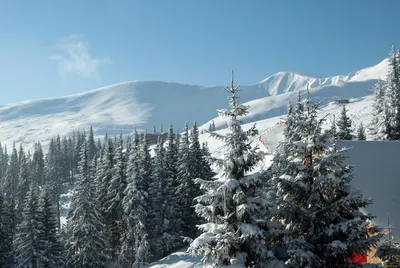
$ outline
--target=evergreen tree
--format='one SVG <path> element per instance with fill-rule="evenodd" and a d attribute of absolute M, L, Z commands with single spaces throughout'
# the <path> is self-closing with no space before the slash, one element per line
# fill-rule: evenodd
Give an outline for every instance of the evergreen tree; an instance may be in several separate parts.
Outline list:
<path fill-rule="evenodd" d="M 374 89 L 374 101 L 373 105 L 372 118 L 369 129 L 369 134 L 373 140 L 381 140 L 386 139 L 387 135 L 385 105 L 386 107 L 385 94 L 387 84 L 383 81 L 379 81 L 376 85 Z"/>
<path fill-rule="evenodd" d="M 15 263 L 14 267 L 21 268 L 30 267 L 28 268 L 40 267 L 40 262 L 43 252 L 40 241 L 40 237 L 42 234 L 42 228 L 40 220 L 40 212 L 38 208 L 37 192 L 35 188 L 31 187 L 26 196 L 24 204 L 24 208 L 21 216 L 22 220 L 18 223 L 13 247 L 14 247 Z"/>
<path fill-rule="evenodd" d="M 390 70 L 386 79 L 387 83 L 387 94 L 389 105 L 390 118 L 386 118 L 390 125 L 390 133 L 388 133 L 388 140 L 400 140 L 400 65 L 398 53 L 400 53 L 396 51 L 394 46 L 392 46 L 392 49 L 389 63 L 390 67 Z"/>
<path fill-rule="evenodd" d="M 175 136 L 172 123 L 171 122 L 169 129 L 166 142 L 165 163 L 166 172 L 169 179 L 174 182 L 176 181 L 177 168 L 176 164 L 178 159 L 178 155 L 177 144 L 175 138 Z"/>
<path fill-rule="evenodd" d="M 87 143 L 88 141 L 88 153 L 89 161 L 92 161 L 96 154 L 97 150 L 94 138 L 93 128 L 91 125 L 88 138 Z"/>
<path fill-rule="evenodd" d="M 126 169 L 123 154 L 123 146 L 122 133 L 119 138 L 114 159 L 114 166 L 112 172 L 112 177 L 107 189 L 107 192 L 105 198 L 105 212 L 107 216 L 107 238 L 109 242 L 109 248 L 110 256 L 113 257 L 117 256 L 120 248 L 120 240 L 123 227 L 122 224 L 122 215 L 123 211 L 122 206 L 122 201 L 124 197 L 124 191 L 126 187 Z"/>
<path fill-rule="evenodd" d="M 130 155 L 127 172 L 128 176 L 128 184 L 124 192 L 123 209 L 126 216 L 126 229 L 122 237 L 122 248 L 119 261 L 121 265 L 128 264 L 129 267 L 143 267 L 142 264 L 144 264 L 148 255 L 148 250 L 145 250 L 148 244 L 147 239 L 147 230 L 146 221 L 148 205 L 148 196 L 147 187 L 150 174 L 147 166 L 142 166 L 147 159 L 148 161 L 149 153 L 146 138 L 146 134 L 144 134 L 139 148 L 137 146 L 138 136 L 135 129 L 135 138 L 134 147 Z"/>
<path fill-rule="evenodd" d="M 202 147 L 202 152 L 203 160 L 202 158 L 203 165 L 202 163 L 203 170 L 201 178 L 204 178 L 205 180 L 209 180 L 213 179 L 216 174 L 212 169 L 211 166 L 211 154 L 208 147 L 206 142 L 203 142 Z"/>
<path fill-rule="evenodd" d="M 44 182 L 45 167 L 44 156 L 41 144 L 40 142 L 35 143 L 35 147 L 32 160 L 32 169 L 31 167 L 32 173 L 32 181 L 36 184 L 41 186 Z"/>
<path fill-rule="evenodd" d="M 49 145 L 49 149 L 46 156 L 45 174 L 45 178 L 46 184 L 50 187 L 53 194 L 54 201 L 56 205 L 57 209 L 58 229 L 61 225 L 60 220 L 60 200 L 61 174 L 61 169 L 60 164 L 61 164 L 59 151 L 58 150 L 58 145 L 57 139 L 52 138 Z"/>
<path fill-rule="evenodd" d="M 335 145 L 328 147 L 328 134 L 322 134 L 321 129 L 324 119 L 317 120 L 317 106 L 307 99 L 306 104 L 307 111 L 303 120 L 296 123 L 296 129 L 292 130 L 300 134 L 300 141 L 283 140 L 281 147 L 285 148 L 284 155 L 286 162 L 279 168 L 274 177 L 278 190 L 278 212 L 276 216 L 286 225 L 285 243 L 288 249 L 288 255 L 287 266 L 299 268 L 306 267 L 353 267 L 348 260 L 355 251 L 365 253 L 378 243 L 379 235 L 371 238 L 370 234 L 378 231 L 377 227 L 370 227 L 368 224 L 373 217 L 362 213 L 360 209 L 367 207 L 372 201 L 363 197 L 361 193 L 353 192 L 350 186 L 352 167 L 344 164 L 344 149 L 337 150 Z"/>
<path fill-rule="evenodd" d="M 39 214 L 40 218 L 38 220 L 42 229 L 41 236 L 40 234 L 39 239 L 40 247 L 43 253 L 40 260 L 42 266 L 43 268 L 64 267 L 64 251 L 58 231 L 58 223 L 56 209 L 51 192 L 51 188 L 45 187 L 40 196 L 39 205 Z"/>
<path fill-rule="evenodd" d="M 66 231 L 68 238 L 66 242 L 67 256 L 67 267 L 76 268 L 99 268 L 106 267 L 105 246 L 104 227 L 101 221 L 99 204 L 96 198 L 96 194 L 93 179 L 93 171 L 88 161 L 88 148 L 85 141 L 82 146 L 78 168 L 78 183 L 71 204 L 69 213 L 67 219 Z"/>
<path fill-rule="evenodd" d="M 21 160 L 20 166 L 20 170 L 17 189 L 17 201 L 16 205 L 17 209 L 17 214 L 20 214 L 24 208 L 26 196 L 29 190 L 30 190 L 30 186 L 32 183 L 29 176 L 29 173 L 27 160 L 25 156 L 23 156 Z"/>
<path fill-rule="evenodd" d="M 189 172 L 188 176 L 185 178 L 187 185 L 185 192 L 188 198 L 188 202 L 185 208 L 187 211 L 187 215 L 183 217 L 186 229 L 183 234 L 188 237 L 194 238 L 197 233 L 196 226 L 199 222 L 199 218 L 196 213 L 194 209 L 195 202 L 193 198 L 201 195 L 202 192 L 200 190 L 199 185 L 194 183 L 194 180 L 198 178 L 206 179 L 204 172 L 204 161 L 199 140 L 199 134 L 196 121 L 193 126 L 193 127 L 190 133 L 190 144 L 188 152 L 188 158 L 185 160 L 188 162 Z"/>
<path fill-rule="evenodd" d="M 165 196 L 165 172 L 164 168 L 165 164 L 165 151 L 162 140 L 159 136 L 156 148 L 154 149 L 153 170 L 148 192 L 149 207 L 147 220 L 152 224 L 149 225 L 148 232 L 151 252 L 153 253 L 154 258 L 161 258 L 166 255 L 165 248 L 170 246 L 170 243 L 164 243 L 161 238 L 163 234 L 166 230 L 164 225 L 166 212 L 166 205 L 175 205 L 173 204 L 168 204 L 166 199 L 171 196 Z"/>
<path fill-rule="evenodd" d="M 338 135 L 336 125 L 336 117 L 337 116 L 333 115 L 333 118 L 331 127 L 329 131 L 330 137 L 331 135 L 331 139 L 334 143 L 335 142 L 338 140 Z"/>
<path fill-rule="evenodd" d="M 385 231 L 385 233 L 383 237 L 383 240 L 377 248 L 375 255 L 376 257 L 380 258 L 383 262 L 385 266 L 383 267 L 399 267 L 400 265 L 400 246 L 398 242 L 396 242 L 394 237 L 392 234 L 392 228 L 390 224 L 389 218 L 389 214 L 388 216 L 388 226 Z"/>
<path fill-rule="evenodd" d="M 347 115 L 347 110 L 344 104 L 339 118 L 337 122 L 338 130 L 338 134 L 337 132 L 338 139 L 343 140 L 351 140 L 353 139 L 352 130 L 352 124 L 351 120 Z"/>
<path fill-rule="evenodd" d="M 10 204 L 8 204 L 2 194 L 1 192 L 0 195 L 0 251 L 0 267 L 7 268 L 11 268 L 13 264 L 13 244 L 12 246 L 13 240 L 13 235 L 12 224 L 10 224 L 14 221 L 12 218 L 13 214 L 11 214 L 9 210 L 10 208 Z"/>
<path fill-rule="evenodd" d="M 195 182 L 192 181 L 194 179 L 191 174 L 190 162 L 189 159 L 190 141 L 188 124 L 186 122 L 184 129 L 183 135 L 181 137 L 179 149 L 179 156 L 177 164 L 177 180 L 178 184 L 176 188 L 176 204 L 179 208 L 180 217 L 182 220 L 180 228 L 183 234 L 187 236 L 190 231 L 190 227 L 186 224 L 191 221 L 192 213 L 192 209 L 191 207 L 193 198 L 197 196 L 195 196 L 190 194 L 191 184 Z M 171 186 L 172 182 L 169 183 Z"/>
<path fill-rule="evenodd" d="M 5 196 L 6 199 L 11 201 L 12 206 L 14 207 L 16 198 L 18 182 L 19 175 L 19 171 L 18 154 L 14 144 L 12 152 L 10 159 L 10 163 L 7 169 L 3 187 Z"/>
<path fill-rule="evenodd" d="M 113 219 L 109 219 L 109 212 L 107 203 L 108 189 L 110 185 L 113 176 L 115 160 L 115 152 L 112 140 L 107 138 L 104 143 L 104 151 L 101 159 L 98 165 L 96 172 L 97 195 L 97 199 L 100 205 L 101 217 L 103 224 L 105 225 L 107 246 L 108 250 L 107 251 L 110 258 L 114 251 L 111 247 L 111 234 L 108 232 L 112 229 L 110 227 L 114 224 Z"/>
<path fill-rule="evenodd" d="M 250 107 L 238 104 L 238 88 L 234 87 L 232 78 L 231 86 L 225 89 L 231 94 L 229 98 L 230 110 L 218 110 L 220 116 L 228 116 L 230 119 L 228 123 L 228 132 L 225 136 L 215 133 L 211 135 L 224 141 L 225 145 L 223 159 L 217 159 L 216 163 L 223 171 L 221 178 L 212 181 L 199 179 L 197 181 L 205 193 L 197 198 L 196 212 L 207 222 L 198 226 L 203 233 L 191 243 L 188 251 L 196 255 L 203 255 L 204 259 L 213 258 L 215 268 L 227 265 L 238 265 L 248 267 L 271 267 L 272 262 L 276 262 L 270 249 L 267 227 L 263 228 L 262 220 L 267 218 L 268 205 L 264 191 L 265 177 L 260 173 L 256 172 L 250 175 L 245 175 L 252 171 L 256 164 L 261 160 L 261 156 L 250 145 L 249 138 L 258 134 L 255 125 L 247 131 L 243 131 L 238 117 L 245 115 Z"/>
<path fill-rule="evenodd" d="M 364 127 L 362 123 L 361 122 L 357 130 L 357 139 L 360 140 L 366 140 L 366 135 Z"/>

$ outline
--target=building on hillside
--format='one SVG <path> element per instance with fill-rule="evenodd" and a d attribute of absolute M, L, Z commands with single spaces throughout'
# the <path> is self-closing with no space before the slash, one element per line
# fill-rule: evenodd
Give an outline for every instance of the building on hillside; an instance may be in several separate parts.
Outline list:
<path fill-rule="evenodd" d="M 400 142 L 394 141 L 338 141 L 338 147 L 343 147 L 352 148 L 347 153 L 347 157 L 346 162 L 354 166 L 353 174 L 354 176 L 352 184 L 356 188 L 360 189 L 365 196 L 373 198 L 373 204 L 366 209 L 365 213 L 370 213 L 376 217 L 373 223 L 381 227 L 387 227 L 387 215 L 390 214 L 390 220 L 393 227 L 392 234 L 396 239 L 400 239 L 400 228 L 395 228 L 400 225 L 400 213 L 399 209 L 400 201 L 400 197 L 399 193 L 400 187 L 400 170 L 399 166 L 400 152 Z M 372 251 L 368 256 L 368 263 L 377 263 L 381 261 L 376 258 L 372 258 L 376 251 Z"/>
<path fill-rule="evenodd" d="M 348 99 L 338 99 L 333 101 L 336 103 L 339 104 L 346 104 L 350 103 L 350 100 Z"/>

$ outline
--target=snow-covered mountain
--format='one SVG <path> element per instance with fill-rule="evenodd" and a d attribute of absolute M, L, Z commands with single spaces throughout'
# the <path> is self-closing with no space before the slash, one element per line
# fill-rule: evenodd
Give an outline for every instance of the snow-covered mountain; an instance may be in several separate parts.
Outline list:
<path fill-rule="evenodd" d="M 226 99 L 227 95 L 222 86 L 214 86 L 210 87 L 153 81 L 137 81 L 118 84 L 78 94 L 58 98 L 27 101 L 0 106 L 0 141 L 10 147 L 13 141 L 21 143 L 29 148 L 35 141 L 40 141 L 45 145 L 53 134 L 66 134 L 74 130 L 88 128 L 92 124 L 97 135 L 124 133 L 130 133 L 135 126 L 139 129 L 145 129 L 152 130 L 153 123 L 159 132 L 162 123 L 165 131 L 171 120 L 177 129 L 181 129 L 186 121 L 191 122 L 197 120 L 199 125 L 207 128 L 209 121 L 216 116 L 215 110 L 226 107 Z M 295 73 L 278 73 L 250 86 L 242 86 L 241 101 L 251 106 L 250 113 L 243 119 L 247 122 L 265 119 L 283 114 L 289 101 L 294 101 L 297 97 L 298 92 L 306 89 L 308 83 L 312 97 L 326 103 L 333 99 L 344 98 L 361 98 L 372 94 L 371 89 L 378 79 L 384 79 L 388 69 L 388 60 L 386 59 L 379 64 L 347 75 L 321 78 Z M 215 120 L 217 128 L 224 128 L 225 122 L 220 117 Z M 240 74 L 236 74 L 238 78 L 236 82 L 240 83 Z"/>

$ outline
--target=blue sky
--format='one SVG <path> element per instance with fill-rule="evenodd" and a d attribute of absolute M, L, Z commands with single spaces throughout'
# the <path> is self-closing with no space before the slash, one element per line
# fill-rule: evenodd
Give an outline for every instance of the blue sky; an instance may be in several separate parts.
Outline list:
<path fill-rule="evenodd" d="M 391 44 L 400 45 L 399 20 L 400 0 L 375 1 L 369 0 L 307 0 L 303 1 L 287 0 L 253 0 L 249 1 L 231 0 L 108 0 L 33 1 L 27 0 L 1 0 L 0 6 L 0 104 L 36 98 L 53 97 L 76 93 L 120 82 L 136 80 L 156 80 L 205 85 L 224 85 L 229 82 L 231 69 L 235 70 L 237 82 L 242 85 L 253 84 L 279 71 L 293 71 L 321 76 L 343 74 L 376 64 L 387 57 Z"/>

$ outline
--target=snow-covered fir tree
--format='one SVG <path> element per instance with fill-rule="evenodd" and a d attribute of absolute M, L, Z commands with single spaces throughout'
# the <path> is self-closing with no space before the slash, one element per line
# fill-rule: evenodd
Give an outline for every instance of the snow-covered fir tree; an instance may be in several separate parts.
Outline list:
<path fill-rule="evenodd" d="M 370 137 L 374 140 L 383 140 L 387 138 L 386 117 L 385 109 L 386 105 L 385 97 L 386 83 L 383 81 L 379 81 L 374 88 L 374 99 L 372 115 L 372 119 L 370 123 L 369 129 L 369 133 Z"/>
<path fill-rule="evenodd" d="M 224 136 L 215 133 L 211 135 L 225 142 L 223 157 L 215 160 L 217 165 L 222 169 L 223 173 L 221 178 L 213 180 L 195 179 L 206 193 L 196 198 L 196 211 L 206 222 L 198 226 L 202 234 L 193 241 L 188 250 L 193 254 L 202 256 L 206 259 L 212 259 L 214 266 L 219 267 L 230 265 L 241 265 L 247 267 L 270 267 L 271 263 L 276 261 L 271 251 L 268 242 L 268 229 L 262 222 L 267 219 L 268 206 L 264 190 L 265 178 L 262 174 L 257 172 L 249 175 L 257 163 L 261 160 L 261 156 L 250 144 L 249 138 L 258 134 L 255 126 L 246 131 L 242 130 L 239 118 L 248 112 L 249 107 L 238 103 L 238 87 L 234 87 L 232 74 L 231 86 L 225 89 L 231 94 L 229 98 L 230 110 L 219 110 L 219 116 L 229 116 L 228 133 Z"/>
<path fill-rule="evenodd" d="M 114 219 L 109 218 L 109 208 L 107 203 L 109 194 L 108 193 L 108 189 L 111 183 L 113 177 L 115 160 L 115 153 L 114 146 L 112 140 L 106 137 L 104 144 L 104 148 L 102 157 L 98 164 L 96 172 L 97 195 L 97 199 L 100 206 L 101 218 L 106 230 L 105 234 L 107 243 L 107 253 L 108 257 L 112 257 L 115 252 L 111 245 L 112 237 L 111 228 L 109 228 L 115 224 Z"/>
<path fill-rule="evenodd" d="M 399 54 L 400 52 L 396 52 L 395 48 L 393 45 L 389 62 L 390 67 L 386 82 L 387 87 L 386 92 L 387 99 L 389 104 L 389 111 L 390 117 L 386 119 L 390 126 L 387 136 L 389 140 L 400 140 L 400 69 Z"/>
<path fill-rule="evenodd" d="M 109 250 L 111 257 L 117 256 L 120 246 L 120 241 L 123 228 L 122 221 L 122 215 L 123 211 L 122 206 L 122 201 L 124 197 L 124 191 L 127 185 L 126 178 L 126 170 L 123 153 L 123 143 L 122 134 L 121 134 L 116 145 L 114 160 L 114 166 L 112 170 L 111 180 L 109 182 L 106 193 L 104 202 L 107 226 L 108 242 Z"/>
<path fill-rule="evenodd" d="M 182 233 L 181 217 L 183 208 L 179 206 L 176 202 L 175 192 L 176 190 L 172 183 L 168 178 L 165 168 L 165 149 L 162 140 L 159 139 L 155 152 L 153 163 L 152 181 L 149 188 L 150 213 L 148 221 L 153 226 L 149 226 L 149 239 L 151 239 L 151 251 L 154 258 L 166 256 L 168 254 L 182 246 L 182 241 L 181 237 Z"/>
<path fill-rule="evenodd" d="M 17 197 L 18 197 L 16 205 L 17 209 L 17 214 L 21 213 L 24 207 L 25 203 L 26 195 L 30 189 L 30 187 L 32 183 L 30 180 L 31 179 L 27 160 L 25 156 L 23 156 L 21 160 L 20 167 L 17 190 Z"/>
<path fill-rule="evenodd" d="M 334 114 L 332 117 L 332 121 L 330 129 L 327 131 L 329 131 L 330 139 L 332 142 L 336 142 L 338 139 L 338 135 L 336 123 L 336 117 Z"/>
<path fill-rule="evenodd" d="M 93 127 L 91 125 L 89 132 L 88 141 L 87 139 L 88 145 L 88 157 L 89 161 L 92 161 L 96 154 L 97 150 L 95 142 L 94 137 Z"/>
<path fill-rule="evenodd" d="M 149 207 L 148 200 L 148 184 L 150 174 L 148 169 L 146 171 L 146 166 L 142 166 L 149 156 L 146 134 L 145 133 L 139 145 L 132 148 L 129 160 L 127 171 L 128 176 L 127 179 L 128 184 L 124 192 L 123 209 L 125 214 L 126 226 L 125 232 L 123 234 L 121 252 L 119 259 L 119 265 L 127 265 L 130 267 L 144 267 L 149 257 L 148 240 L 147 242 L 148 232 L 146 224 L 147 212 Z"/>
<path fill-rule="evenodd" d="M 390 225 L 389 214 L 388 216 L 388 225 L 385 229 L 383 238 L 376 250 L 375 256 L 379 258 L 383 261 L 384 267 L 400 267 L 400 246 L 398 242 L 396 242 L 395 238 L 392 233 L 392 226 Z"/>
<path fill-rule="evenodd" d="M 283 153 L 285 161 L 275 174 L 275 180 L 278 190 L 279 203 L 277 218 L 285 224 L 286 228 L 285 242 L 288 256 L 285 264 L 289 267 L 303 268 L 322 267 L 355 267 L 347 260 L 356 252 L 366 253 L 379 241 L 379 235 L 371 237 L 371 233 L 378 232 L 378 228 L 369 225 L 372 216 L 363 214 L 360 210 L 370 205 L 372 201 L 363 197 L 362 193 L 354 191 L 350 185 L 352 178 L 352 167 L 344 163 L 346 149 L 338 149 L 328 141 L 329 133 L 322 133 L 321 128 L 325 119 L 317 119 L 318 107 L 308 99 L 306 103 L 304 115 L 301 121 L 297 122 L 294 131 L 300 135 L 300 140 L 296 141 L 284 139 L 280 146 L 285 149 Z"/>
<path fill-rule="evenodd" d="M 345 105 L 343 105 L 343 107 L 339 117 L 336 123 L 338 128 L 337 137 L 341 140 L 351 140 L 353 139 L 352 130 L 352 124 L 351 120 L 347 115 L 348 110 L 347 110 Z"/>
<path fill-rule="evenodd" d="M 366 140 L 366 135 L 364 125 L 361 123 L 360 123 L 357 129 L 357 140 Z"/>
<path fill-rule="evenodd" d="M 40 142 L 39 142 L 35 144 L 35 147 L 33 155 L 31 167 L 32 175 L 32 182 L 37 184 L 38 185 L 42 185 L 44 182 L 44 177 L 45 167 L 44 156 L 41 144 Z"/>
<path fill-rule="evenodd" d="M 165 216 L 166 205 L 175 205 L 173 204 L 167 204 L 166 200 L 167 196 L 165 196 L 165 171 L 164 167 L 165 155 L 164 157 L 165 151 L 162 140 L 159 136 L 158 139 L 157 144 L 154 150 L 153 166 L 153 170 L 149 187 L 148 194 L 149 205 L 147 221 L 152 223 L 148 227 L 150 250 L 152 251 L 155 258 L 159 258 L 165 255 L 165 247 L 169 247 L 171 244 L 161 239 L 163 232 L 166 231 L 164 224 L 165 222 L 169 223 Z"/>
<path fill-rule="evenodd" d="M 3 196 L 3 193 L 0 193 L 0 242 L 1 240 L 0 247 L 0 267 L 11 268 L 13 264 L 13 226 L 12 222 L 16 221 L 13 218 L 14 214 L 12 213 L 11 206 L 5 199 Z"/>
<path fill-rule="evenodd" d="M 88 150 L 86 140 L 82 145 L 78 170 L 78 184 L 75 190 L 67 220 L 66 233 L 68 237 L 66 243 L 67 257 L 67 267 L 76 268 L 99 268 L 106 267 L 106 257 L 105 253 L 106 247 L 106 242 L 104 234 L 104 226 L 101 220 L 99 201 L 96 198 L 93 169 L 88 161 Z"/>
<path fill-rule="evenodd" d="M 13 245 L 14 251 L 14 267 L 19 268 L 28 268 L 41 267 L 41 258 L 43 254 L 43 250 L 40 238 L 42 234 L 42 228 L 40 220 L 40 214 L 37 195 L 38 197 L 37 189 L 31 186 L 29 192 L 27 192 L 21 217 L 21 219 L 17 226 Z"/>
<path fill-rule="evenodd" d="M 204 174 L 200 177 L 206 180 L 210 180 L 216 176 L 216 174 L 213 170 L 211 166 L 212 164 L 211 154 L 209 150 L 208 146 L 206 142 L 203 142 L 202 145 L 202 153 L 203 159 L 202 157 L 203 165 L 202 163 L 203 169 L 202 174 Z"/>
<path fill-rule="evenodd" d="M 39 238 L 40 246 L 42 250 L 41 261 L 42 268 L 64 267 L 65 263 L 64 254 L 64 250 L 58 228 L 58 223 L 56 209 L 54 202 L 53 196 L 49 187 L 44 187 L 40 196 L 39 203 L 39 216 L 38 220 L 40 223 L 42 229 Z"/>
<path fill-rule="evenodd" d="M 186 123 L 179 148 L 178 171 L 177 179 L 179 184 L 177 188 L 178 205 L 180 206 L 181 217 L 182 221 L 182 231 L 184 236 L 193 238 L 197 232 L 196 225 L 199 221 L 198 217 L 193 207 L 194 203 L 193 198 L 200 195 L 200 190 L 198 185 L 193 182 L 197 178 L 201 178 L 206 174 L 203 174 L 204 166 L 204 161 L 198 137 L 198 129 L 195 121 L 192 131 L 189 134 L 188 124 Z"/>

